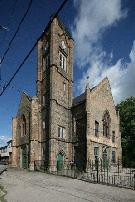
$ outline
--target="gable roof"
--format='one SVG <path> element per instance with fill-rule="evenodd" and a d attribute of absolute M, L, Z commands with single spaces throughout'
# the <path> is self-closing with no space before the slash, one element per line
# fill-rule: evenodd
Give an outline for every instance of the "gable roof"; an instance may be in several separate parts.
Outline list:
<path fill-rule="evenodd" d="M 108 77 L 105 77 L 100 83 L 90 89 L 89 87 L 90 93 L 94 91 L 95 91 L 103 85 L 104 82 L 105 84 L 105 81 L 108 85 L 109 86 L 112 99 L 114 107 L 115 107 L 114 99 L 113 99 L 110 83 Z M 86 89 L 85 92 L 78 96 L 73 99 L 73 107 L 78 105 L 84 102 L 85 100 L 86 102 Z"/>
<path fill-rule="evenodd" d="M 114 99 L 112 93 L 111 87 L 108 77 L 105 77 L 99 84 L 91 89 L 91 93 L 93 91 L 95 91 L 99 88 L 105 83 L 109 86 L 110 92 L 112 99 L 112 101 L 115 108 L 115 104 Z"/>
<path fill-rule="evenodd" d="M 21 107 L 22 103 L 24 103 L 25 100 L 29 100 L 27 101 L 31 103 L 32 99 L 33 98 L 28 95 L 28 93 L 27 95 L 24 91 L 21 96 L 21 97 L 19 105 L 17 114 L 18 114 Z"/>
<path fill-rule="evenodd" d="M 75 97 L 73 100 L 73 106 L 75 106 L 82 103 L 86 100 L 86 93 L 85 92 L 83 93 L 79 96 Z"/>

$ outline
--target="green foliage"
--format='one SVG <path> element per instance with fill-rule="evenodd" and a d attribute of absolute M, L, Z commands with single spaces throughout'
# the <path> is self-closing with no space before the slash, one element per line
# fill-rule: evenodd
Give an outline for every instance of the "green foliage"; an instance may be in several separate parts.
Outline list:
<path fill-rule="evenodd" d="M 120 116 L 120 124 L 122 139 L 122 149 L 123 161 L 123 165 L 126 166 L 135 167 L 135 97 L 131 97 L 129 98 L 117 105 L 117 109 L 119 110 Z"/>

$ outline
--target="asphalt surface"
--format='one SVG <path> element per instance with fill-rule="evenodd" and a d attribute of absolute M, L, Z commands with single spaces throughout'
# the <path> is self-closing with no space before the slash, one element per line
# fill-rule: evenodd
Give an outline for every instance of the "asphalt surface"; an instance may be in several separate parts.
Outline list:
<path fill-rule="evenodd" d="M 81 202 L 85 201 L 96 202 L 135 202 L 135 191 L 127 189 L 108 186 L 97 184 L 93 184 L 85 182 L 80 180 L 63 177 L 37 172 L 18 171 L 10 169 L 0 176 L 0 184 L 4 185 L 5 189 L 7 190 L 7 194 L 5 198 L 6 198 L 8 202 Z"/>

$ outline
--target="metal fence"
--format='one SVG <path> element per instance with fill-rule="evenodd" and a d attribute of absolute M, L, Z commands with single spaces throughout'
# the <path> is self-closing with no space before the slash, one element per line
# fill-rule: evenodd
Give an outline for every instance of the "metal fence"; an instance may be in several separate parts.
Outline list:
<path fill-rule="evenodd" d="M 119 162 L 111 164 L 109 162 L 105 162 L 97 160 L 98 161 L 91 161 L 89 162 L 87 172 L 83 172 L 82 176 L 81 177 L 82 180 L 85 180 L 89 182 L 105 184 L 110 185 L 127 188 L 135 189 L 135 168 L 122 168 L 122 166 Z"/>
<path fill-rule="evenodd" d="M 93 183 L 107 184 L 108 185 L 122 187 L 126 188 L 135 189 L 135 168 L 123 168 L 120 162 L 115 163 L 111 164 L 108 162 L 103 162 L 102 160 L 94 161 L 89 161 L 87 165 L 87 170 L 82 172 L 77 169 L 75 164 L 72 162 L 64 162 L 64 163 L 60 170 L 57 169 L 57 162 L 51 162 L 49 166 L 46 161 L 40 160 L 34 162 L 34 170 L 48 173 L 51 173 L 56 175 L 65 176 L 73 178 L 78 178 L 78 179 Z"/>

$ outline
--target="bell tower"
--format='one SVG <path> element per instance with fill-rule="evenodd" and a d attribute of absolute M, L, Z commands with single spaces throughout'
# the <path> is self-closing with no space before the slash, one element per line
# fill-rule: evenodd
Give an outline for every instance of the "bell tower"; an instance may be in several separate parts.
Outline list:
<path fill-rule="evenodd" d="M 72 160 L 72 145 L 71 141 L 72 135 L 72 116 L 71 112 L 72 102 L 72 95 L 73 73 L 73 40 L 70 34 L 65 27 L 61 22 L 58 17 L 50 21 L 43 37 L 38 43 L 38 60 L 37 83 L 37 95 L 40 101 L 42 107 L 41 111 L 42 115 L 42 159 L 46 161 L 47 166 L 53 170 L 59 169 L 58 163 L 60 158 L 63 164 L 67 163 Z"/>

